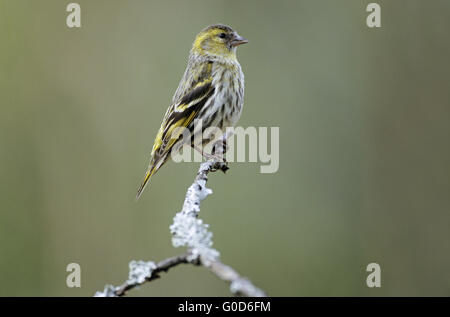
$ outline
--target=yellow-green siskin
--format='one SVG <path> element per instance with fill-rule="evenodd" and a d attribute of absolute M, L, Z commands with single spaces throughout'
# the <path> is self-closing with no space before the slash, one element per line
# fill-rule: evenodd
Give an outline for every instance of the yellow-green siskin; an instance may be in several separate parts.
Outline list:
<path fill-rule="evenodd" d="M 173 97 L 171 106 L 167 110 L 153 146 L 150 163 L 144 179 L 135 198 L 139 198 L 150 178 L 168 159 L 172 149 L 182 141 L 179 127 L 188 129 L 194 136 L 198 131 L 194 130 L 194 120 L 201 119 L 203 129 L 210 127 L 217 127 L 223 131 L 228 127 L 234 126 L 239 118 L 242 110 L 244 94 L 244 76 L 236 56 L 236 46 L 249 42 L 228 26 L 219 24 L 207 27 L 197 35 L 190 52 L 187 68 Z"/>

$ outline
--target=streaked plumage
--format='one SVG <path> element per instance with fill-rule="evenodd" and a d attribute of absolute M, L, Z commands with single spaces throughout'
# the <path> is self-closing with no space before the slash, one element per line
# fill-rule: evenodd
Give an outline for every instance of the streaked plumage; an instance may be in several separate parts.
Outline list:
<path fill-rule="evenodd" d="M 137 193 L 138 199 L 150 178 L 168 159 L 172 150 L 180 139 L 177 127 L 184 127 L 190 130 L 191 134 L 201 133 L 203 131 L 194 131 L 194 120 L 201 119 L 203 129 L 214 126 L 223 130 L 227 127 L 234 126 L 240 116 L 242 110 L 244 94 L 244 76 L 236 56 L 236 46 L 249 42 L 229 27 L 224 25 L 212 25 L 201 31 L 197 36 L 191 49 L 186 70 L 173 97 L 171 105 L 167 110 L 153 146 L 150 163 L 144 179 Z"/>

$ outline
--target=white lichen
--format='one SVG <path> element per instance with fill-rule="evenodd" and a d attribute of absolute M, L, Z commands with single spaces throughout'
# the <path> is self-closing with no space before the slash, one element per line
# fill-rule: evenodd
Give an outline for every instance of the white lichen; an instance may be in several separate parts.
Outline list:
<path fill-rule="evenodd" d="M 112 285 L 106 284 L 103 291 L 97 291 L 94 296 L 95 297 L 117 297 L 115 293 L 115 292 L 117 289 L 118 288 Z"/>
<path fill-rule="evenodd" d="M 200 256 L 206 258 L 217 259 L 220 253 L 212 247 L 212 234 L 208 229 L 208 225 L 204 224 L 202 220 L 197 218 L 200 210 L 200 202 L 213 192 L 212 190 L 206 187 L 206 174 L 212 167 L 213 162 L 206 162 L 201 165 L 198 176 L 194 182 L 189 188 L 186 195 L 182 210 L 174 216 L 173 224 L 169 227 L 172 234 L 172 243 L 174 247 L 186 246 L 190 251 L 189 261 L 194 261 Z"/>
<path fill-rule="evenodd" d="M 155 263 L 151 261 L 147 262 L 143 261 L 134 261 L 134 260 L 129 263 L 129 276 L 127 282 L 129 284 L 141 284 L 143 283 L 152 276 L 152 273 L 157 267 Z"/>
<path fill-rule="evenodd" d="M 262 297 L 266 296 L 264 292 L 258 288 L 253 285 L 248 279 L 244 278 L 239 278 L 231 282 L 230 286 L 230 290 L 233 294 L 237 295 L 246 294 L 252 294 L 252 296 L 257 297 Z"/>

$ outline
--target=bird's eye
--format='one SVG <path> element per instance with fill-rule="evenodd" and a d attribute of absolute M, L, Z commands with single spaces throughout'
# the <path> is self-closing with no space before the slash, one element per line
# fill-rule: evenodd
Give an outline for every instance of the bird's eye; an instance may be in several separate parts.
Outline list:
<path fill-rule="evenodd" d="M 226 34 L 224 33 L 220 33 L 219 36 L 220 38 L 224 39 L 226 36 Z"/>

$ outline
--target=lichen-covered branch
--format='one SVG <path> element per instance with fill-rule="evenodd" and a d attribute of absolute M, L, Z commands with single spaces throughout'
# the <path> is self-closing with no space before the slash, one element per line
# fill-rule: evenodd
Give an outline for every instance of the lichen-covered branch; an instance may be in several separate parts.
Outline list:
<path fill-rule="evenodd" d="M 166 272 L 171 268 L 184 263 L 188 263 L 189 254 L 187 253 L 181 255 L 168 258 L 157 263 L 151 261 L 147 262 L 143 261 L 131 261 L 129 265 L 129 277 L 127 281 L 120 286 L 106 285 L 103 291 L 95 294 L 96 297 L 118 297 L 123 296 L 130 290 L 152 280 L 159 278 L 159 273 Z M 191 264 L 198 264 L 198 262 L 192 261 Z"/>
<path fill-rule="evenodd" d="M 110 285 L 106 285 L 104 291 L 95 293 L 95 296 L 104 297 L 112 297 L 125 295 L 127 291 L 158 278 L 160 273 L 180 264 L 185 263 L 204 266 L 221 279 L 230 284 L 230 290 L 233 294 L 243 296 L 257 297 L 266 296 L 264 292 L 255 286 L 247 279 L 239 275 L 234 269 L 220 261 L 220 253 L 212 247 L 212 234 L 208 229 L 208 225 L 203 223 L 198 217 L 201 201 L 213 192 L 206 185 L 208 173 L 220 170 L 224 172 L 228 169 L 226 163 L 215 161 L 208 161 L 201 164 L 196 177 L 192 185 L 188 188 L 182 210 L 175 215 L 173 223 L 170 227 L 172 235 L 172 243 L 174 247 L 186 246 L 188 251 L 184 254 L 166 259 L 158 263 L 139 261 L 134 261 L 130 262 L 129 278 L 123 285 L 116 287 Z"/>

